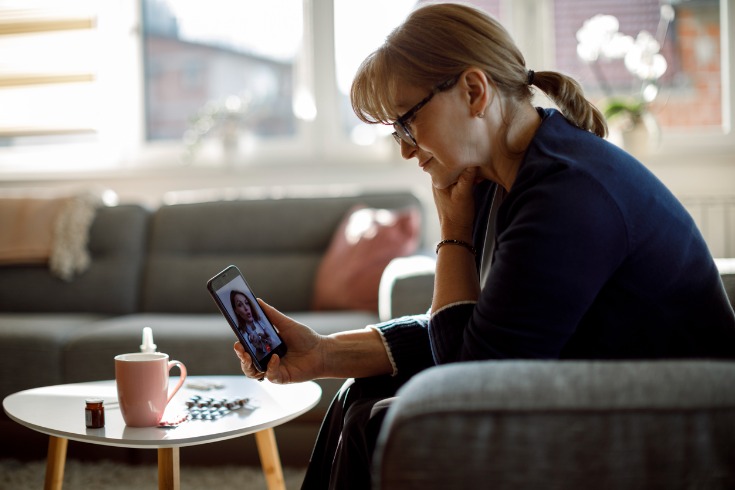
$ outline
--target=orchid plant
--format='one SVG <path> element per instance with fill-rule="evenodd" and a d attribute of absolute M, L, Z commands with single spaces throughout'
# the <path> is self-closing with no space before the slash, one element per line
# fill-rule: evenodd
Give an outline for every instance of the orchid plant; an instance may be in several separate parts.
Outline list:
<path fill-rule="evenodd" d="M 190 124 L 183 136 L 183 140 L 186 150 L 183 158 L 186 163 L 192 163 L 195 159 L 196 154 L 208 136 L 216 136 L 220 139 L 226 159 L 230 165 L 237 152 L 241 131 L 251 126 L 257 108 L 251 95 L 247 91 L 239 95 L 231 95 L 223 99 L 208 101 L 190 120 Z"/>
<path fill-rule="evenodd" d="M 644 29 L 634 38 L 619 31 L 619 21 L 615 16 L 600 14 L 586 20 L 576 34 L 577 42 L 577 53 L 579 58 L 590 65 L 607 97 L 602 109 L 605 116 L 610 120 L 625 115 L 629 125 L 639 122 L 647 110 L 647 106 L 657 97 L 659 90 L 658 81 L 666 71 L 668 66 L 665 57 L 660 53 L 669 25 L 674 17 L 674 9 L 669 5 L 662 5 L 661 15 L 656 37 Z M 640 90 L 632 96 L 615 96 L 599 65 L 600 61 L 619 60 L 624 60 L 624 67 L 640 82 Z"/>

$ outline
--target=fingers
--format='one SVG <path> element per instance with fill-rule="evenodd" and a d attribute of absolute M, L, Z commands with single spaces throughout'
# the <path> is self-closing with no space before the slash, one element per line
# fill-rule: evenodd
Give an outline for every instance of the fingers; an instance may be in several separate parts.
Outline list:
<path fill-rule="evenodd" d="M 256 298 L 261 307 L 264 311 L 267 317 L 270 321 L 277 333 L 280 334 L 280 331 L 277 325 L 281 323 L 280 317 L 283 315 L 280 312 L 268 304 L 260 298 Z"/>
<path fill-rule="evenodd" d="M 464 170 L 460 175 L 458 180 L 458 184 L 463 187 L 472 187 L 476 182 L 477 177 L 478 173 L 478 167 L 471 167 Z"/>
<path fill-rule="evenodd" d="M 472 190 L 476 182 L 478 171 L 476 167 L 471 167 L 464 170 L 458 177 L 457 181 L 454 186 L 452 186 L 447 189 L 447 194 L 452 202 L 461 202 L 471 197 L 472 195 Z"/>
<path fill-rule="evenodd" d="M 268 304 L 260 298 L 257 298 L 258 303 L 260 304 L 269 320 L 273 323 L 274 327 L 278 330 L 277 325 L 282 323 L 282 320 L 288 318 L 280 312 L 280 311 Z"/>
<path fill-rule="evenodd" d="M 255 367 L 250 356 L 239 342 L 235 342 L 234 349 L 241 362 L 241 368 L 243 372 L 247 377 L 261 380 L 266 378 L 273 383 L 281 384 L 291 382 L 291 376 L 288 369 L 281 366 L 281 359 L 277 354 L 273 354 L 268 363 L 265 373 L 258 371 Z M 285 332 L 287 336 L 295 324 L 293 320 L 265 302 L 260 298 L 256 299 L 273 325 L 278 330 L 277 326 L 286 327 Z"/>
<path fill-rule="evenodd" d="M 438 213 L 439 220 L 443 236 L 466 240 L 467 235 L 471 236 L 472 226 L 474 219 L 474 205 L 473 188 L 479 174 L 476 167 L 466 168 L 459 176 L 456 183 L 444 189 L 434 189 L 434 198 Z"/>
<path fill-rule="evenodd" d="M 265 373 L 257 370 L 252 361 L 252 359 L 242 346 L 238 340 L 234 345 L 235 352 L 240 361 L 242 372 L 246 377 L 260 381 L 267 379 L 273 383 L 280 384 L 287 382 L 280 369 L 281 362 L 280 358 L 276 353 L 272 356 L 269 362 Z"/>
<path fill-rule="evenodd" d="M 233 347 L 234 350 L 237 356 L 242 360 L 242 356 L 245 355 L 244 349 L 240 343 L 239 341 L 235 341 Z"/>
<path fill-rule="evenodd" d="M 479 175 L 477 167 L 470 167 L 460 173 L 455 183 L 445 188 L 432 188 L 434 200 L 438 207 L 442 207 L 455 204 L 462 203 L 468 199 L 472 198 L 472 190 Z"/>
<path fill-rule="evenodd" d="M 239 341 L 235 341 L 234 348 L 236 354 L 240 361 L 241 369 L 244 375 L 250 378 L 259 379 L 263 378 L 263 373 L 257 370 L 253 364 L 252 359 L 242 346 Z"/>
<path fill-rule="evenodd" d="M 265 376 L 270 382 L 278 384 L 282 384 L 286 382 L 281 372 L 280 367 L 280 357 L 275 353 L 271 358 L 268 364 Z"/>

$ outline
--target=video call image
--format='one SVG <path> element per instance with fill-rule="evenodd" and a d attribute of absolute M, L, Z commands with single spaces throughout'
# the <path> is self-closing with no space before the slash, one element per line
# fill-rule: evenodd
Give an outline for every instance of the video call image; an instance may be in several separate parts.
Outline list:
<path fill-rule="evenodd" d="M 259 361 L 265 357 L 280 344 L 280 340 L 275 331 L 249 289 L 241 277 L 237 277 L 216 292 L 218 297 L 245 340 L 249 345 L 253 354 Z"/>

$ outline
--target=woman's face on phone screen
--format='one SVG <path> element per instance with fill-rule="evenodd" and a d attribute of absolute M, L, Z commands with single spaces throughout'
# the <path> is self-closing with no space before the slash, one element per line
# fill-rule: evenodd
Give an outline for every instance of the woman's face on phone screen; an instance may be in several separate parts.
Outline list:
<path fill-rule="evenodd" d="M 241 318 L 246 320 L 250 322 L 254 321 L 253 315 L 248 301 L 246 300 L 245 296 L 241 294 L 237 294 L 235 297 L 235 306 L 236 314 Z"/>

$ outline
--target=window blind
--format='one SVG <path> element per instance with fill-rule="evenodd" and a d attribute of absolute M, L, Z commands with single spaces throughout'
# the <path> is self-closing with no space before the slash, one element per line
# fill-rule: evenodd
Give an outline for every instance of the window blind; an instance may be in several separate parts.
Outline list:
<path fill-rule="evenodd" d="M 95 133 L 97 126 L 97 86 L 96 65 L 101 47 L 97 41 L 97 12 L 93 2 L 65 1 L 62 8 L 55 2 L 28 1 L 16 2 L 0 0 L 0 143 L 9 146 L 17 144 L 17 138 Z"/>

